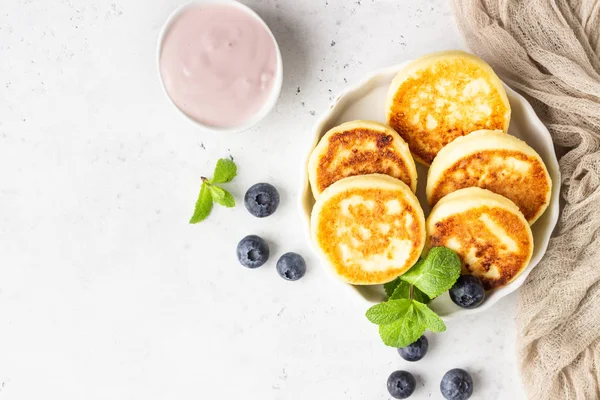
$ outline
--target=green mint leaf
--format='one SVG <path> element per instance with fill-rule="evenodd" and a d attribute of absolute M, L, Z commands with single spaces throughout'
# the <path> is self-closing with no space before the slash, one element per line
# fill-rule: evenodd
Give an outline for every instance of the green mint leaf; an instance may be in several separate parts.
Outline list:
<path fill-rule="evenodd" d="M 395 299 L 410 298 L 410 284 L 401 280 L 390 297 L 389 300 Z M 429 302 L 430 298 L 424 293 L 415 286 L 413 289 L 413 299 L 417 301 L 425 304 Z"/>
<path fill-rule="evenodd" d="M 190 224 L 194 224 L 203 221 L 210 213 L 212 209 L 213 205 L 213 199 L 210 192 L 209 185 L 205 183 L 203 183 L 196 203 L 194 212 L 189 222 Z"/>
<path fill-rule="evenodd" d="M 413 304 L 417 317 L 426 328 L 433 332 L 442 332 L 446 330 L 446 326 L 439 316 L 426 305 L 417 301 L 414 301 Z"/>
<path fill-rule="evenodd" d="M 390 297 L 390 300 L 395 299 L 403 299 L 401 298 L 409 299 L 410 297 L 410 284 L 406 282 L 402 281 L 396 286 L 396 287 L 394 291 Z"/>
<path fill-rule="evenodd" d="M 235 199 L 231 193 L 223 189 L 221 189 L 224 193 L 224 197 L 218 201 L 217 202 L 221 205 L 226 207 L 231 208 L 235 206 Z"/>
<path fill-rule="evenodd" d="M 398 285 L 402 282 L 400 278 L 398 277 L 392 281 L 384 284 L 384 288 L 385 292 L 389 299 L 390 296 L 391 297 Z"/>
<path fill-rule="evenodd" d="M 202 186 L 195 207 L 194 213 L 189 222 L 193 224 L 203 221 L 210 213 L 215 202 L 226 207 L 235 207 L 235 199 L 229 192 L 217 186 L 212 183 L 226 183 L 231 181 L 237 175 L 237 168 L 234 162 L 229 159 L 219 159 L 215 168 L 213 179 L 209 180 L 202 176 Z"/>
<path fill-rule="evenodd" d="M 226 207 L 230 208 L 234 207 L 236 203 L 235 200 L 235 199 L 231 193 L 225 190 L 225 196 L 222 203 L 218 203 Z"/>
<path fill-rule="evenodd" d="M 226 207 L 231 207 L 235 206 L 235 200 L 231 194 L 227 191 L 217 186 L 209 185 L 209 189 L 213 200 L 218 203 Z"/>
<path fill-rule="evenodd" d="M 418 316 L 412 301 L 408 300 L 408 306 L 403 314 L 400 318 L 393 322 L 379 326 L 379 333 L 383 343 L 389 346 L 398 348 L 407 346 L 419 339 L 424 332 L 426 328 Z M 392 300 L 396 302 L 401 300 Z"/>
<path fill-rule="evenodd" d="M 414 300 L 425 304 L 429 303 L 431 300 L 429 296 L 416 287 L 414 287 L 414 291 L 413 296 Z"/>
<path fill-rule="evenodd" d="M 223 158 L 218 160 L 214 171 L 213 178 L 209 181 L 212 183 L 227 183 L 232 181 L 237 174 L 237 166 L 232 160 Z"/>
<path fill-rule="evenodd" d="M 456 281 L 460 275 L 461 267 L 461 263 L 459 258 L 455 252 L 445 247 L 434 247 L 429 252 L 426 258 L 418 261 L 411 269 L 401 276 L 402 280 L 414 285 L 430 297 L 433 298 L 450 289 Z"/>
<path fill-rule="evenodd" d="M 387 324 L 403 318 L 411 304 L 410 299 L 399 299 L 397 300 L 392 300 L 372 306 L 366 313 L 367 319 L 371 322 L 378 325 Z"/>
<path fill-rule="evenodd" d="M 224 200 L 225 194 L 225 190 L 217 186 L 210 184 L 209 183 L 208 187 L 213 200 L 218 203 L 222 202 Z"/>

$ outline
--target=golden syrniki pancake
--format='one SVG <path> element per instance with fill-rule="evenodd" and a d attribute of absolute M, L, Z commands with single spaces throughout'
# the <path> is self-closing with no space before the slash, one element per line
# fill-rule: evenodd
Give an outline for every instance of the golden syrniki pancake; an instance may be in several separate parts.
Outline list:
<path fill-rule="evenodd" d="M 413 192 L 416 191 L 417 179 L 416 167 L 407 144 L 393 129 L 383 124 L 372 121 L 358 120 L 344 123 L 329 130 L 322 138 L 311 154 L 308 165 L 309 179 L 315 199 L 328 187 L 333 183 L 345 177 L 378 173 L 385 174 L 401 180 L 409 186 Z"/>
<path fill-rule="evenodd" d="M 386 106 L 388 123 L 408 144 L 416 160 L 426 165 L 431 163 L 440 149 L 453 140 L 477 130 L 486 129 L 507 131 L 511 112 L 509 102 L 501 81 L 487 63 L 475 56 L 461 51 L 448 51 L 430 54 L 406 64 L 393 80 L 388 92 Z"/>
<path fill-rule="evenodd" d="M 504 286 L 516 278 L 528 266 L 533 250 L 533 239 L 530 226 L 518 208 L 511 200 L 487 190 L 475 187 L 455 191 L 442 198 L 432 210 L 427 220 L 427 247 L 445 246 L 455 251 L 459 256 L 463 264 L 463 274 L 470 274 L 480 278 L 487 290 Z"/>
<path fill-rule="evenodd" d="M 337 277 L 351 284 L 365 285 L 386 283 L 394 279 L 408 270 L 418 260 L 425 243 L 425 221 L 423 212 L 417 198 L 409 187 L 398 179 L 382 174 L 371 174 L 344 178 L 332 184 L 318 197 L 311 216 L 312 239 L 320 251 L 326 263 Z"/>
<path fill-rule="evenodd" d="M 429 204 L 434 205 L 444 196 L 459 189 L 475 186 L 490 190 L 513 201 L 532 225 L 546 209 L 550 201 L 552 183 L 544 162 L 534 149 L 518 138 L 499 131 L 481 130 L 456 139 L 441 150 L 430 166 L 426 191 Z"/>

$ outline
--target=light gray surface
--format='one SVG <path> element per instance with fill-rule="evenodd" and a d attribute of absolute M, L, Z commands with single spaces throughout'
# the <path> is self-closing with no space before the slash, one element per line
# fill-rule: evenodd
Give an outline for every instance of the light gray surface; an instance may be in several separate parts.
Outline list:
<path fill-rule="evenodd" d="M 296 199 L 301 162 L 312 138 L 307 133 L 330 97 L 371 70 L 436 50 L 464 48 L 446 1 L 287 1 L 262 0 L 248 1 L 270 25 L 281 46 L 285 73 L 282 95 L 273 113 L 253 130 L 235 135 L 205 134 L 178 114 L 163 95 L 155 67 L 155 45 L 160 26 L 180 1 L 3 0 L 0 6 L 0 375 L 0 399 L 207 399 L 230 398 L 268 399 L 388 399 L 384 381 L 393 370 L 403 368 L 416 373 L 419 383 L 414 399 L 440 399 L 438 387 L 442 374 L 452 367 L 464 367 L 475 375 L 475 399 L 523 399 L 514 360 L 514 294 L 483 315 L 450 322 L 446 333 L 430 337 L 430 352 L 423 361 L 411 365 L 380 343 L 375 327 L 364 318 L 364 308 L 327 279 L 304 241 Z M 216 160 L 231 153 L 239 166 L 239 176 L 229 187 L 240 203 L 246 188 L 257 181 L 269 181 L 281 190 L 282 204 L 275 216 L 258 221 L 240 205 L 234 211 L 216 208 L 207 223 L 188 225 L 202 174 L 210 174 Z M 257 271 L 238 266 L 234 249 L 239 239 L 250 232 L 262 235 L 271 242 L 273 260 Z M 288 250 L 305 254 L 310 270 L 303 280 L 293 283 L 283 281 L 273 268 L 277 257 Z"/>

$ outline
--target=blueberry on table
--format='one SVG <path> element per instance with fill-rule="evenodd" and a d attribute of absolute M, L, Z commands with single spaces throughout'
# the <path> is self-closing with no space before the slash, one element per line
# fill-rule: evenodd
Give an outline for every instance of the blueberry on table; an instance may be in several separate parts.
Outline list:
<path fill-rule="evenodd" d="M 428 339 L 423 335 L 413 343 L 405 347 L 398 348 L 398 352 L 401 357 L 406 360 L 412 362 L 417 361 L 421 359 L 426 355 L 428 348 Z"/>
<path fill-rule="evenodd" d="M 261 218 L 272 215 L 278 207 L 280 199 L 279 193 L 275 187 L 267 183 L 257 183 L 249 188 L 245 195 L 244 202 L 247 209 L 254 216 Z"/>
<path fill-rule="evenodd" d="M 478 307 L 483 301 L 485 297 L 485 289 L 480 279 L 474 276 L 468 275 L 461 275 L 449 292 L 451 300 L 456 304 L 461 307 L 469 309 Z"/>
<path fill-rule="evenodd" d="M 399 370 L 392 373 L 389 377 L 387 381 L 387 385 L 388 391 L 391 396 L 396 399 L 406 399 L 412 395 L 416 387 L 416 381 L 413 375 L 406 371 Z"/>
<path fill-rule="evenodd" d="M 265 240 L 258 236 L 254 235 L 245 236 L 238 244 L 237 249 L 237 258 L 242 265 L 249 268 L 256 268 L 261 266 L 269 259 L 269 247 Z"/>
<path fill-rule="evenodd" d="M 469 373 L 462 369 L 453 369 L 447 372 L 442 379 L 440 386 L 441 393 L 446 400 L 466 400 L 471 397 L 473 390 L 473 382 Z"/>
<path fill-rule="evenodd" d="M 306 271 L 306 265 L 305 261 L 302 256 L 296 253 L 288 252 L 281 256 L 277 262 L 276 269 L 280 276 L 285 279 L 290 281 L 294 281 L 300 279 L 305 275 Z"/>

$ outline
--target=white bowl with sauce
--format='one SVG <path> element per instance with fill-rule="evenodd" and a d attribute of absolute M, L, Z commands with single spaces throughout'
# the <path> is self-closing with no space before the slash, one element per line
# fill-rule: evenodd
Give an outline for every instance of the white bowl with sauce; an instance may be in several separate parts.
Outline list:
<path fill-rule="evenodd" d="M 272 110 L 278 99 L 282 85 L 283 71 L 281 54 L 276 39 L 267 25 L 252 9 L 234 0 L 196 0 L 179 7 L 169 16 L 159 35 L 157 58 L 158 70 L 162 86 L 171 103 L 190 120 L 207 131 L 227 133 L 241 132 L 257 124 Z M 208 97 L 210 101 L 201 101 Z"/>

